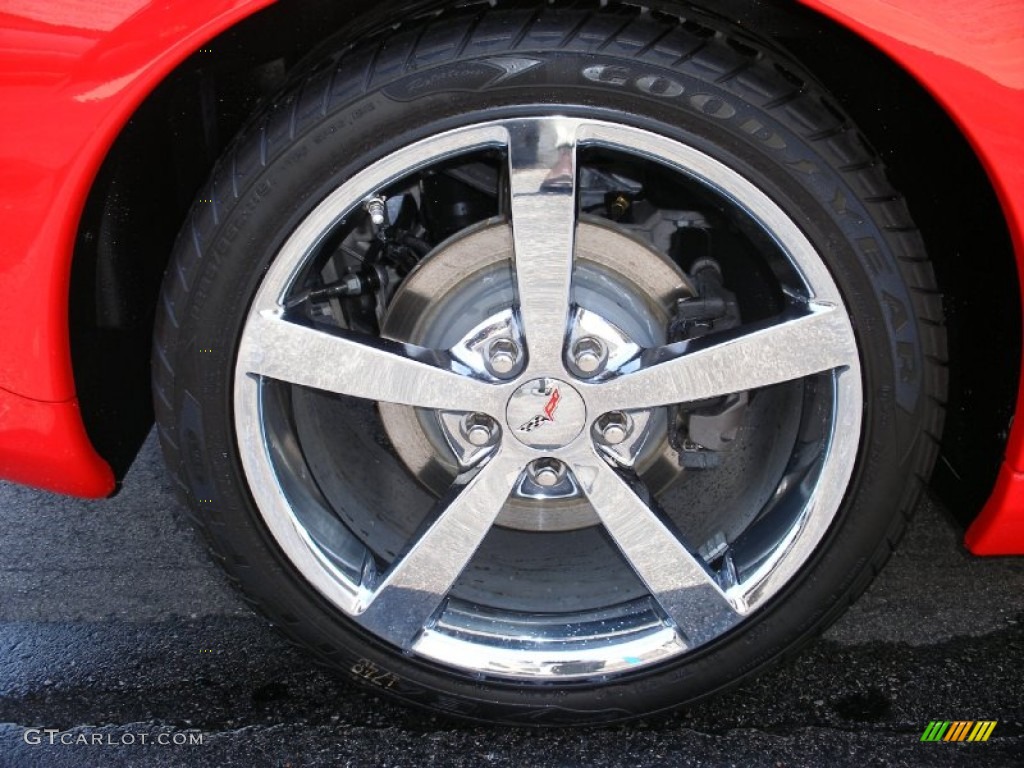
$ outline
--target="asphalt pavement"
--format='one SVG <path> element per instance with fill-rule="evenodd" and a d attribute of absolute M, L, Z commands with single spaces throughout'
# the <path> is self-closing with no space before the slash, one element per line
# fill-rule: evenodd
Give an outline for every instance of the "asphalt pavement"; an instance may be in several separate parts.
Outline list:
<path fill-rule="evenodd" d="M 1024 558 L 974 559 L 963 550 L 958 532 L 941 506 L 926 498 L 903 544 L 867 594 L 799 658 L 731 692 L 666 717 L 606 728 L 543 731 L 458 724 L 382 701 L 319 668 L 247 608 L 208 559 L 175 500 L 155 442 L 151 436 L 117 498 L 100 502 L 75 500 L 0 483 L 0 766 L 7 768 L 106 766 L 527 766 L 875 766 L 1024 766 Z M 931 720 L 997 720 L 989 741 L 981 743 L 921 742 L 921 734 Z"/>

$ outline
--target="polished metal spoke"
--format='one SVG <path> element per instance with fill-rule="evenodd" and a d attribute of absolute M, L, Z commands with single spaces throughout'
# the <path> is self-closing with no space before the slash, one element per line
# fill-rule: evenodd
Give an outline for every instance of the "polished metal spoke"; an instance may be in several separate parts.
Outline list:
<path fill-rule="evenodd" d="M 426 531 L 392 567 L 383 580 L 368 596 L 365 609 L 355 617 L 361 625 L 383 638 L 403 648 L 409 648 L 422 628 L 426 626 L 441 606 L 454 583 L 474 554 L 499 513 L 522 472 L 524 459 L 512 449 L 501 449 L 480 470 L 460 475 L 447 495 L 439 500 L 435 509 L 436 519 Z"/>
<path fill-rule="evenodd" d="M 495 386 L 458 373 L 446 367 L 450 360 L 446 354 L 350 331 L 332 329 L 330 333 L 289 321 L 274 312 L 262 312 L 251 317 L 239 349 L 239 366 L 246 372 L 290 383 L 361 398 L 428 408 L 499 413 L 503 405 Z"/>
<path fill-rule="evenodd" d="M 588 456 L 581 450 L 572 465 L 573 472 L 611 537 L 651 594 L 692 648 L 716 637 L 737 623 L 742 617 L 730 602 L 701 560 L 687 549 L 640 496 L 648 496 L 646 489 L 636 478 L 627 479 L 592 452 Z"/>
<path fill-rule="evenodd" d="M 555 117 L 508 123 L 509 138 L 508 155 L 516 285 L 520 318 L 527 344 L 529 369 L 554 373 L 564 370 L 563 351 L 568 325 L 576 216 L 576 120 Z"/>
<path fill-rule="evenodd" d="M 847 314 L 840 308 L 828 304 L 812 303 L 788 313 L 782 319 L 743 327 L 721 334 L 673 344 L 649 351 L 641 358 L 638 369 L 591 388 L 585 395 L 594 412 L 647 408 L 705 399 L 785 382 L 857 363 L 856 344 Z"/>

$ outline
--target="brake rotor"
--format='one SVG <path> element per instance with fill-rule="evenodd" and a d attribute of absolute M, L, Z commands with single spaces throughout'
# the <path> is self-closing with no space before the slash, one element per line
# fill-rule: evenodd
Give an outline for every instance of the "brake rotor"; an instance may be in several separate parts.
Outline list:
<path fill-rule="evenodd" d="M 381 336 L 434 349 L 450 349 L 463 340 L 470 331 L 514 307 L 513 243 L 511 226 L 503 219 L 493 219 L 472 227 L 441 244 L 412 271 L 395 291 L 382 325 Z M 696 294 L 688 278 L 671 259 L 601 219 L 583 216 L 576 229 L 572 303 L 600 317 L 641 348 L 662 345 L 676 300 Z M 400 459 L 424 487 L 439 496 L 449 488 L 460 469 L 436 412 L 388 403 L 379 403 L 379 412 L 389 439 Z M 499 526 L 534 531 L 570 530 L 596 524 L 599 518 L 574 483 L 568 481 L 557 488 L 540 490 L 522 482 L 509 498 L 497 520 Z M 682 472 L 674 452 L 668 445 L 665 408 L 651 413 L 648 438 L 634 465 L 653 493 L 665 488 Z"/>

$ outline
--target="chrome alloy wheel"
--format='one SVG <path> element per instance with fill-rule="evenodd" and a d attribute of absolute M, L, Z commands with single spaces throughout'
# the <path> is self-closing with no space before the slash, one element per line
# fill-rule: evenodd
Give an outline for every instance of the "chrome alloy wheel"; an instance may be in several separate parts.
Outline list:
<path fill-rule="evenodd" d="M 469 673 L 499 678 L 565 680 L 611 676 L 678 656 L 722 636 L 771 599 L 807 563 L 837 513 L 854 467 L 862 417 L 861 373 L 855 336 L 841 296 L 829 272 L 801 230 L 768 196 L 735 171 L 690 146 L 627 125 L 557 116 L 484 123 L 449 131 L 404 147 L 350 178 L 300 223 L 271 264 L 248 313 L 236 356 L 233 410 L 238 447 L 252 495 L 276 543 L 301 575 L 344 615 L 380 640 L 414 655 Z M 318 247 L 383 188 L 452 158 L 486 150 L 503 153 L 507 163 L 507 223 L 511 226 L 514 306 L 494 308 L 449 347 L 429 347 L 301 321 L 292 314 L 299 279 Z M 576 241 L 589 225 L 579 213 L 580 158 L 593 147 L 645 159 L 693 181 L 758 227 L 783 281 L 784 310 L 719 333 L 668 344 L 663 337 L 639 338 L 622 326 L 658 315 L 633 312 L 631 299 L 621 317 L 604 317 L 574 292 Z M 457 472 L 429 514 L 409 526 L 411 536 L 387 558 L 367 543 L 373 521 L 346 519 L 294 459 L 298 420 L 282 415 L 282 385 L 298 403 L 309 390 L 432 412 Z M 795 430 L 772 438 L 786 443 L 784 462 L 756 510 L 722 510 L 721 535 L 694 540 L 687 532 L 685 512 L 667 512 L 636 461 L 646 451 L 663 456 L 665 410 L 738 392 L 762 393 L 792 384 L 798 388 Z M 558 610 L 542 611 L 543 599 L 503 600 L 515 584 L 470 589 L 460 582 L 513 497 L 519 506 L 558 504 L 557 491 L 586 502 L 589 512 L 558 535 L 537 516 L 525 536 L 574 535 L 598 530 L 609 539 L 635 584 L 579 604 L 551 599 Z M 571 593 L 574 576 L 570 561 L 561 585 Z"/>

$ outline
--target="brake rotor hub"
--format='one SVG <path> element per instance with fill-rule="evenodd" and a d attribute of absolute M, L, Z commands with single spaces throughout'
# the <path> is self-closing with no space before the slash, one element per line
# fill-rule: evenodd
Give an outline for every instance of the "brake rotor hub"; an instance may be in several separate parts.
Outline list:
<path fill-rule="evenodd" d="M 383 324 L 382 336 L 432 348 L 448 349 L 478 375 L 499 380 L 513 377 L 523 364 L 521 350 L 530 346 L 521 337 L 512 308 L 515 302 L 511 227 L 503 220 L 492 220 L 458 234 L 425 257 L 396 290 Z M 580 379 L 597 380 L 611 375 L 642 348 L 664 344 L 674 302 L 694 293 L 687 276 L 668 258 L 601 219 L 582 216 L 577 227 L 573 285 L 574 312 L 568 331 L 568 367 Z M 460 459 L 474 454 L 463 429 L 448 428 L 462 420 L 411 407 L 380 403 L 380 414 L 391 443 L 406 466 L 432 493 L 444 493 L 460 470 Z M 556 378 L 538 378 L 522 384 L 508 400 L 505 426 L 518 441 L 541 450 L 555 450 L 573 441 L 585 427 L 587 416 L 585 400 L 571 383 Z M 598 523 L 598 519 L 570 473 L 526 472 L 498 519 L 498 525 L 529 530 L 569 530 Z M 642 447 L 633 464 L 652 488 L 664 487 L 678 476 L 679 466 L 666 439 L 666 417 L 660 411 L 632 414 L 630 443 Z"/>

